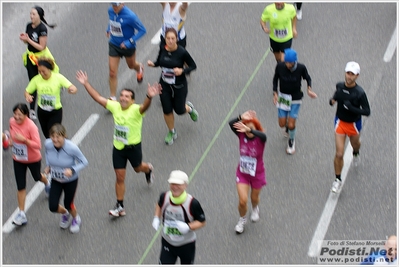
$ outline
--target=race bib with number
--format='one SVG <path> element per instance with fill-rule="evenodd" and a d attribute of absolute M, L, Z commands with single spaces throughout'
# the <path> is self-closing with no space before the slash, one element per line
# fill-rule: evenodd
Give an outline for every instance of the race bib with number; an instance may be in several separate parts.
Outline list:
<path fill-rule="evenodd" d="M 113 36 L 118 37 L 123 37 L 122 26 L 121 28 L 121 23 L 114 21 L 110 20 L 110 32 Z"/>
<path fill-rule="evenodd" d="M 165 220 L 163 230 L 165 234 L 169 236 L 171 240 L 176 241 L 180 241 L 184 239 L 184 238 L 178 229 L 177 226 L 176 222 L 172 220 Z"/>
<path fill-rule="evenodd" d="M 50 170 L 51 178 L 54 179 L 61 180 L 65 180 L 69 178 L 64 175 L 64 169 L 62 168 L 51 167 L 51 172 Z"/>
<path fill-rule="evenodd" d="M 175 74 L 173 70 L 174 69 L 168 68 L 162 68 L 162 77 L 163 81 L 169 84 L 175 84 Z"/>
<path fill-rule="evenodd" d="M 274 29 L 274 34 L 276 38 L 278 38 L 282 39 L 286 37 L 288 33 L 288 30 L 286 29 Z"/>
<path fill-rule="evenodd" d="M 52 95 L 41 95 L 40 107 L 44 110 L 49 111 L 51 111 L 55 109 L 56 97 Z"/>
<path fill-rule="evenodd" d="M 12 148 L 12 152 L 16 160 L 21 161 L 27 161 L 28 159 L 28 150 L 26 145 L 24 144 L 20 144 L 14 143 Z"/>
<path fill-rule="evenodd" d="M 128 145 L 128 138 L 129 128 L 124 126 L 116 125 L 115 124 L 114 135 L 114 139 L 121 142 L 126 145 Z"/>
<path fill-rule="evenodd" d="M 279 92 L 278 95 L 278 100 L 277 107 L 281 109 L 286 111 L 290 111 L 291 110 L 292 96 L 288 94 L 284 94 Z"/>
<path fill-rule="evenodd" d="M 250 174 L 248 175 L 255 176 L 257 163 L 257 160 L 258 159 L 247 156 L 241 156 L 240 159 L 240 171 L 243 173 Z"/>

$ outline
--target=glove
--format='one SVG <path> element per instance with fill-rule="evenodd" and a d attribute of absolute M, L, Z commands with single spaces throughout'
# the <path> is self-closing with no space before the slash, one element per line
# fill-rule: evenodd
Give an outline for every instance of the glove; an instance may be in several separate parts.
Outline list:
<path fill-rule="evenodd" d="M 187 223 L 180 221 L 176 221 L 176 224 L 177 228 L 181 234 L 187 234 L 190 230 L 190 228 Z"/>
<path fill-rule="evenodd" d="M 154 217 L 152 224 L 153 228 L 156 230 L 158 230 L 160 224 L 160 220 L 159 217 L 155 216 Z"/>

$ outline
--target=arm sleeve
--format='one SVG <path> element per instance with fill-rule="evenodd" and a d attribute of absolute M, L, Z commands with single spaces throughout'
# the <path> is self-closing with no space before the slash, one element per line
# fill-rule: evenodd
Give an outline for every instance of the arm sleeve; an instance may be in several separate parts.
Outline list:
<path fill-rule="evenodd" d="M 262 141 L 263 142 L 265 143 L 267 139 L 267 137 L 265 133 L 261 131 L 256 130 L 252 130 L 251 133 L 255 135 L 253 136 L 259 137 Z"/>
<path fill-rule="evenodd" d="M 350 111 L 360 115 L 369 116 L 370 114 L 370 108 L 369 103 L 367 97 L 365 93 L 363 93 L 360 99 L 360 107 L 362 108 L 358 108 L 352 105 L 353 104 L 347 105 L 347 106 Z"/>
<path fill-rule="evenodd" d="M 162 194 L 161 192 L 158 202 L 158 206 L 161 207 L 162 207 L 164 203 L 165 195 L 167 192 L 163 192 Z"/>
<path fill-rule="evenodd" d="M 275 73 L 273 79 L 273 92 L 277 92 L 278 82 L 279 78 L 278 71 L 278 63 L 275 68 Z"/>
<path fill-rule="evenodd" d="M 238 134 L 239 132 L 233 127 L 234 123 L 235 123 L 239 121 L 239 120 L 238 116 L 237 118 L 235 118 L 229 121 L 229 125 L 232 131 L 238 136 Z"/>
<path fill-rule="evenodd" d="M 197 67 L 195 62 L 189 53 L 185 50 L 184 58 L 184 62 L 188 65 L 186 66 L 188 67 L 184 68 L 184 73 L 187 74 L 191 74 L 189 73 L 197 68 Z"/>
<path fill-rule="evenodd" d="M 159 52 L 157 56 L 156 61 L 152 62 L 154 63 L 154 67 L 159 67 L 160 65 L 160 58 L 162 50 L 163 49 L 165 48 L 161 48 L 160 47 Z"/>
<path fill-rule="evenodd" d="M 137 16 L 138 15 L 134 15 L 131 19 L 132 25 L 135 31 L 137 31 L 136 33 L 132 33 L 134 34 L 128 38 L 130 39 L 124 41 L 124 43 L 127 48 L 131 48 L 135 47 L 137 41 L 146 34 L 146 29 L 140 20 Z M 131 41 L 132 39 L 133 41 L 133 42 Z"/>
<path fill-rule="evenodd" d="M 60 77 L 61 85 L 66 88 L 69 88 L 72 84 L 67 78 L 60 74 Z"/>
<path fill-rule="evenodd" d="M 193 215 L 194 219 L 200 222 L 204 222 L 206 219 L 205 220 L 205 215 L 203 210 L 198 200 L 194 198 L 193 199 L 191 203 L 190 209 L 190 213 Z"/>
<path fill-rule="evenodd" d="M 40 135 L 37 126 L 33 123 L 30 127 L 29 131 L 30 133 L 30 147 L 38 149 L 41 149 L 41 144 Z"/>
<path fill-rule="evenodd" d="M 304 66 L 304 69 L 302 73 L 302 78 L 307 81 L 307 86 L 312 87 L 311 80 L 311 78 L 307 70 L 306 66 Z"/>
<path fill-rule="evenodd" d="M 77 173 L 83 169 L 88 165 L 88 161 L 81 151 L 76 145 L 71 142 L 72 146 L 73 144 L 73 149 L 75 160 L 75 165 L 72 166 L 72 169 Z"/>

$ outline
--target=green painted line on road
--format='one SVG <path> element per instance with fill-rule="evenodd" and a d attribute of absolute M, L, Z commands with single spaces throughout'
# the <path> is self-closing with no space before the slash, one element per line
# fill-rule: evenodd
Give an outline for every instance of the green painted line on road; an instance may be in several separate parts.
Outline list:
<path fill-rule="evenodd" d="M 258 72 L 261 66 L 264 62 L 270 51 L 269 46 L 266 51 L 244 87 L 231 108 L 229 112 L 226 116 L 210 143 L 197 164 L 194 169 L 189 178 L 189 183 L 193 179 L 196 173 L 202 164 L 202 163 L 207 156 L 210 150 L 213 146 L 218 137 L 230 118 L 231 118 L 232 114 L 246 92 L 249 86 L 252 82 L 255 76 Z M 153 246 L 160 233 L 161 227 L 159 228 L 154 236 L 151 241 L 137 265 L 141 265 L 147 256 L 148 253 Z"/>

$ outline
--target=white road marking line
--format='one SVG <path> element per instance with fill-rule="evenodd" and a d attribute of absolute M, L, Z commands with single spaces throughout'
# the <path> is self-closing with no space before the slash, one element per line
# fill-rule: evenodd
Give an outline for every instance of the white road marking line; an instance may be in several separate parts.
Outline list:
<path fill-rule="evenodd" d="M 94 125 L 95 125 L 99 118 L 99 114 L 92 114 L 85 122 L 78 131 L 72 138 L 71 141 L 77 145 L 81 144 L 80 143 L 90 131 Z M 25 204 L 25 211 L 26 213 L 44 189 L 44 184 L 40 182 L 36 182 L 32 189 L 29 192 L 26 197 Z M 16 226 L 12 223 L 14 218 L 19 211 L 18 207 L 3 226 L 3 233 L 9 233 L 14 230 Z"/>
<path fill-rule="evenodd" d="M 386 62 L 390 62 L 397 47 L 397 26 L 396 26 L 391 38 L 390 42 L 389 43 L 386 51 L 384 55 L 383 60 Z"/>
<path fill-rule="evenodd" d="M 322 242 L 328 229 L 329 225 L 340 195 L 340 191 L 338 193 L 334 193 L 330 191 L 329 196 L 325 206 L 314 234 L 308 251 L 308 256 L 313 257 L 317 257 L 319 254 L 321 248 Z M 353 149 L 349 141 L 344 154 L 344 165 L 341 174 L 341 178 L 342 182 L 340 190 L 343 188 L 349 168 L 351 164 L 353 157 L 352 153 Z M 333 180 L 331 178 L 331 183 Z"/>

